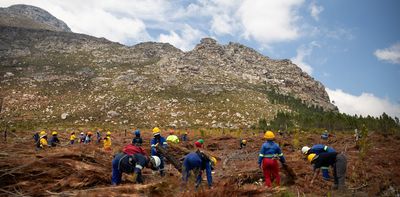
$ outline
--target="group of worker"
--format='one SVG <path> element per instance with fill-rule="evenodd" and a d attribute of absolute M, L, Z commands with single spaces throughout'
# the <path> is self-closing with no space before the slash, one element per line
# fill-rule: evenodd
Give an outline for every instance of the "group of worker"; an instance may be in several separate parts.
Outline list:
<path fill-rule="evenodd" d="M 47 132 L 43 130 L 39 132 L 36 132 L 33 137 L 34 138 L 35 146 L 36 150 L 42 149 L 48 147 L 53 147 L 57 146 L 60 142 L 57 135 L 59 134 L 55 131 L 51 132 L 51 137 L 48 141 Z"/>
<path fill-rule="evenodd" d="M 322 144 L 318 144 L 311 147 L 305 146 L 301 149 L 302 153 L 313 166 L 313 176 L 310 183 L 313 184 L 321 169 L 322 175 L 324 180 L 331 180 L 329 174 L 329 167 L 332 167 L 333 171 L 333 178 L 334 184 L 333 189 L 345 190 L 345 180 L 347 164 L 347 160 L 344 154 L 336 152 L 333 148 Z M 286 165 L 286 161 L 284 156 L 278 144 L 274 142 L 275 136 L 272 131 L 268 131 L 263 135 L 266 140 L 261 147 L 259 155 L 258 164 L 260 169 L 262 169 L 265 180 L 265 184 L 268 188 L 272 186 L 272 180 L 275 180 L 276 186 L 280 186 L 280 180 L 278 160 L 283 164 L 281 165 Z"/>
<path fill-rule="evenodd" d="M 159 171 L 161 177 L 165 176 L 164 165 L 165 167 L 164 157 L 158 150 L 159 146 L 164 149 L 168 149 L 168 142 L 175 143 L 179 143 L 179 139 L 172 130 L 166 140 L 163 136 L 162 138 L 160 128 L 154 127 L 152 130 L 153 137 L 150 141 L 150 156 L 148 156 L 142 146 L 143 140 L 141 137 L 140 130 L 136 130 L 134 133 L 135 137 L 133 138 L 131 143 L 127 145 L 123 148 L 122 152 L 115 155 L 112 161 L 112 185 L 117 185 L 121 183 L 121 178 L 123 173 L 132 174 L 132 180 L 137 183 L 143 183 L 142 169 L 145 167 L 152 169 L 154 171 Z M 205 169 L 206 173 L 208 186 L 212 188 L 212 173 L 211 173 L 213 166 L 215 166 L 217 161 L 215 157 L 208 156 L 202 151 L 204 140 L 198 139 L 194 144 L 197 150 L 186 155 L 183 161 L 182 180 L 186 184 L 192 170 L 197 177 L 195 186 L 198 188 L 202 180 L 202 174 Z"/>
<path fill-rule="evenodd" d="M 36 150 L 45 149 L 43 148 L 50 147 L 55 147 L 60 144 L 60 141 L 58 137 L 58 132 L 56 131 L 52 131 L 51 133 L 51 137 L 48 141 L 47 132 L 43 130 L 39 132 L 36 132 L 33 136 L 35 144 Z M 104 148 L 107 152 L 111 150 L 111 133 L 109 130 L 106 134 L 106 135 L 107 136 L 102 139 L 101 136 L 100 131 L 97 131 L 97 143 L 99 143 L 103 140 L 103 144 Z M 80 133 L 79 140 L 78 138 L 79 143 L 88 144 L 92 143 L 92 132 L 88 131 L 86 134 L 82 132 Z M 70 145 L 74 145 L 77 138 L 74 131 L 70 133 L 69 142 Z"/>
<path fill-rule="evenodd" d="M 150 157 L 142 147 L 143 141 L 139 130 L 134 131 L 135 136 L 132 140 L 132 142 L 124 147 L 122 152 L 115 155 L 112 161 L 112 184 L 117 185 L 121 183 L 122 173 L 132 174 L 133 180 L 137 183 L 143 183 L 142 169 L 146 167 L 159 172 L 161 177 L 165 176 L 165 165 L 164 156 L 159 152 L 157 146 L 168 150 L 168 142 L 178 144 L 180 141 L 172 129 L 167 138 L 162 137 L 160 128 L 154 127 L 152 130 L 153 137 L 150 141 Z M 344 154 L 336 152 L 334 148 L 321 144 L 317 144 L 311 147 L 305 146 L 300 150 L 304 156 L 313 166 L 313 176 L 310 183 L 313 184 L 320 171 L 322 171 L 322 178 L 325 180 L 331 180 L 329 173 L 329 167 L 333 168 L 333 175 L 334 189 L 344 190 L 345 186 L 345 178 L 346 174 L 347 160 Z M 266 187 L 272 187 L 273 180 L 278 187 L 280 184 L 280 177 L 278 159 L 284 167 L 286 164 L 286 160 L 278 144 L 274 142 L 275 136 L 272 131 L 266 131 L 263 137 L 267 140 L 262 144 L 259 154 L 258 165 L 264 176 Z M 186 184 L 191 171 L 197 176 L 195 185 L 197 189 L 201 183 L 203 171 L 206 172 L 207 181 L 210 188 L 212 187 L 212 174 L 211 172 L 217 161 L 215 157 L 206 155 L 203 150 L 204 142 L 203 138 L 194 142 L 196 150 L 186 155 L 183 160 L 182 181 Z M 37 149 L 42 149 L 46 147 L 53 147 L 60 143 L 57 132 L 53 131 L 48 141 L 46 130 L 39 133 L 35 133 L 34 137 Z M 79 143 L 89 144 L 92 140 L 92 133 L 88 131 L 85 135 L 82 131 L 79 137 Z M 111 150 L 111 132 L 108 131 L 104 140 L 104 148 L 107 152 Z M 70 144 L 74 144 L 76 139 L 75 132 L 71 132 L 70 139 Z M 246 139 L 240 139 L 240 149 L 245 148 L 247 141 Z M 101 134 L 97 131 L 97 141 L 99 144 L 101 140 Z M 181 138 L 187 141 L 187 131 Z"/>

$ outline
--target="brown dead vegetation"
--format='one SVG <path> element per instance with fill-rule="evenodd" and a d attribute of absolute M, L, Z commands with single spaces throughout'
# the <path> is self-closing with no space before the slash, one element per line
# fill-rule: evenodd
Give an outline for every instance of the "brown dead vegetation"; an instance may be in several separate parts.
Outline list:
<path fill-rule="evenodd" d="M 148 169 L 144 169 L 145 184 L 137 185 L 130 182 L 125 174 L 122 186 L 110 186 L 111 168 L 111 162 L 113 154 L 119 151 L 123 145 L 129 143 L 132 136 L 124 136 L 124 132 L 113 132 L 113 153 L 103 152 L 101 144 L 94 143 L 89 145 L 78 144 L 67 145 L 36 151 L 31 138 L 21 132 L 15 137 L 9 138 L 7 142 L 0 145 L 0 196 L 20 196 L 24 195 L 35 196 L 61 195 L 66 196 L 84 196 L 88 195 L 101 196 L 210 196 L 210 192 L 215 196 L 271 196 L 284 193 L 296 195 L 323 195 L 332 194 L 331 187 L 333 183 L 324 181 L 319 177 L 314 185 L 309 184 L 312 169 L 292 143 L 292 136 L 277 137 L 277 141 L 281 146 L 292 171 L 281 168 L 282 185 L 280 189 L 270 190 L 263 186 L 262 174 L 257 165 L 258 152 L 263 140 L 261 136 L 252 136 L 248 138 L 248 146 L 244 149 L 239 149 L 239 138 L 228 135 L 217 137 L 205 137 L 205 151 L 219 159 L 213 177 L 215 186 L 211 189 L 206 188 L 205 183 L 198 191 L 194 190 L 193 180 L 187 185 L 182 185 L 180 172 L 170 164 L 166 164 L 167 176 L 161 179 L 158 174 L 154 174 Z M 337 134 L 328 141 L 322 142 L 347 155 L 348 162 L 347 182 L 349 189 L 346 194 L 359 196 L 363 194 L 371 196 L 388 196 L 398 193 L 400 182 L 400 173 L 398 165 L 400 161 L 400 155 L 395 154 L 400 147 L 399 139 L 392 137 L 385 137 L 375 134 L 370 136 L 371 147 L 366 158 L 360 159 L 358 150 L 350 134 Z M 191 141 L 177 145 L 171 145 L 167 151 L 174 158 L 179 162 L 189 151 L 194 151 L 193 142 L 200 137 L 192 135 L 190 137 Z M 306 136 L 299 139 L 300 146 L 320 143 L 319 135 L 302 134 Z M 149 132 L 143 132 L 145 141 L 144 148 L 149 151 L 149 140 L 151 136 Z M 67 135 L 60 134 L 63 143 L 67 143 Z"/>

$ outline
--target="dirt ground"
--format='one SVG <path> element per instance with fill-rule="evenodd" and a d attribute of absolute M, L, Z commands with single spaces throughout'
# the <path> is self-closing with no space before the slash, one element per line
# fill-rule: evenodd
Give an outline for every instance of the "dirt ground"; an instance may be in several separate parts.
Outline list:
<path fill-rule="evenodd" d="M 161 178 L 158 173 L 154 173 L 148 169 L 144 169 L 145 184 L 139 185 L 131 182 L 128 175 L 123 175 L 123 183 L 118 186 L 111 186 L 111 161 L 115 153 L 121 150 L 121 147 L 131 142 L 133 135 L 129 133 L 114 131 L 112 135 L 113 148 L 112 152 L 105 152 L 102 148 L 102 144 L 93 143 L 89 145 L 80 144 L 68 145 L 69 133 L 60 131 L 59 135 L 61 146 L 38 151 L 34 149 L 33 132 L 20 132 L 9 134 L 6 143 L 2 137 L 0 147 L 0 196 L 169 196 L 316 196 L 399 196 L 400 186 L 400 157 L 397 153 L 400 147 L 400 138 L 396 136 L 383 136 L 376 134 L 369 135 L 364 157 L 360 157 L 360 152 L 353 139 L 352 134 L 336 133 L 327 141 L 321 141 L 319 134 L 302 133 L 290 136 L 277 136 L 276 140 L 280 145 L 285 155 L 288 164 L 296 174 L 296 180 L 289 179 L 286 173 L 281 168 L 282 183 L 280 188 L 269 189 L 264 187 L 261 172 L 258 168 L 257 159 L 259 150 L 263 142 L 262 133 L 247 132 L 240 135 L 248 141 L 247 148 L 239 149 L 239 137 L 229 133 L 217 136 L 208 136 L 202 137 L 205 141 L 205 151 L 217 158 L 218 162 L 213 175 L 214 185 L 210 190 L 206 186 L 206 181 L 202 182 L 202 187 L 196 191 L 194 187 L 194 180 L 189 181 L 188 185 L 182 185 L 180 173 L 170 164 L 166 164 L 167 176 Z M 303 157 L 300 152 L 300 148 L 304 145 L 311 145 L 321 143 L 328 145 L 345 154 L 348 160 L 347 177 L 346 182 L 349 189 L 344 193 L 338 193 L 330 189 L 334 182 L 325 181 L 320 177 L 311 186 L 312 167 Z M 191 131 L 189 135 L 189 141 L 178 145 L 194 152 L 193 142 L 200 138 L 200 132 Z M 142 131 L 142 136 L 145 142 L 143 146 L 149 152 L 151 135 L 151 131 Z M 182 153 L 176 152 L 174 148 L 169 149 L 177 157 L 181 157 Z M 167 132 L 161 134 L 166 137 Z"/>

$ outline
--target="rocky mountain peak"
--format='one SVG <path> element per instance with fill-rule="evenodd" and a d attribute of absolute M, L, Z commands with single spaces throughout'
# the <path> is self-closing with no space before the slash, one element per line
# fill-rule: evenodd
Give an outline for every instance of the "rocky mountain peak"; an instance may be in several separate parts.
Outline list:
<path fill-rule="evenodd" d="M 39 29 L 43 29 L 55 31 L 71 32 L 71 29 L 67 25 L 67 24 L 60 20 L 55 17 L 45 10 L 35 6 L 20 4 L 16 4 L 18 5 L 13 5 L 7 8 L 0 8 L 0 25 L 7 26 L 22 27 L 26 28 Z"/>
<path fill-rule="evenodd" d="M 32 6 L 18 5 L 0 10 L 0 86 L 0 98 L 3 98 L 3 120 L 12 121 L 20 117 L 33 123 L 56 122 L 62 121 L 76 124 L 97 123 L 106 123 L 147 127 L 151 127 L 155 125 L 177 127 L 192 127 L 232 128 L 247 127 L 256 124 L 261 117 L 267 120 L 272 120 L 278 111 L 291 111 L 290 106 L 276 102 L 272 96 L 272 92 L 293 97 L 310 106 L 316 106 L 328 111 L 336 111 L 336 107 L 331 103 L 323 85 L 304 72 L 289 60 L 277 60 L 269 58 L 251 48 L 238 43 L 220 44 L 213 38 L 203 38 L 193 50 L 184 52 L 167 43 L 145 42 L 130 47 L 101 38 L 69 32 L 69 28 L 45 11 Z"/>

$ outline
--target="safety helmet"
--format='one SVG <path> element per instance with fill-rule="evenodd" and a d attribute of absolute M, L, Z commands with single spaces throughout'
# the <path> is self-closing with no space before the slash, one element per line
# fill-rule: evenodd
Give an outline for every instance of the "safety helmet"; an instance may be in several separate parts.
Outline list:
<path fill-rule="evenodd" d="M 87 131 L 87 135 L 91 136 L 92 134 L 93 133 L 89 131 L 88 133 Z"/>
<path fill-rule="evenodd" d="M 83 131 L 82 133 L 81 131 L 80 135 L 84 135 Z"/>
<path fill-rule="evenodd" d="M 202 144 L 204 143 L 204 140 L 203 139 L 199 139 L 198 142 Z"/>
<path fill-rule="evenodd" d="M 154 127 L 152 131 L 154 136 L 157 135 L 159 135 L 161 130 L 157 127 Z"/>
<path fill-rule="evenodd" d="M 160 166 L 161 162 L 160 158 L 157 156 L 151 156 L 150 158 L 150 162 L 152 165 L 152 169 L 156 169 Z"/>
<path fill-rule="evenodd" d="M 275 137 L 274 133 L 271 131 L 266 131 L 264 137 L 265 139 L 269 140 L 273 140 Z"/>
<path fill-rule="evenodd" d="M 105 134 L 109 136 L 110 134 L 111 136 L 111 132 L 109 131 Z"/>
<path fill-rule="evenodd" d="M 54 132 L 53 130 L 52 135 L 57 135 L 58 134 L 55 130 Z"/>
<path fill-rule="evenodd" d="M 198 141 L 197 141 L 194 143 L 196 147 L 201 148 L 202 148 L 202 143 L 201 143 Z"/>
<path fill-rule="evenodd" d="M 134 133 L 136 136 L 140 136 L 140 130 L 138 129 L 137 130 L 136 129 Z"/>
<path fill-rule="evenodd" d="M 212 165 L 215 166 L 216 166 L 217 162 L 217 159 L 215 157 L 211 157 L 210 160 Z"/>
<path fill-rule="evenodd" d="M 314 153 L 312 153 L 308 155 L 307 158 L 310 163 L 312 163 L 312 162 L 316 157 L 317 155 Z"/>
<path fill-rule="evenodd" d="M 306 155 L 310 149 L 308 146 L 304 146 L 304 148 L 303 146 L 301 150 L 304 155 Z"/>
<path fill-rule="evenodd" d="M 247 140 L 243 139 L 242 142 L 244 144 L 248 143 L 247 142 Z"/>
<path fill-rule="evenodd" d="M 41 131 L 39 135 L 42 136 L 47 135 L 46 131 L 42 130 L 44 131 Z"/>

